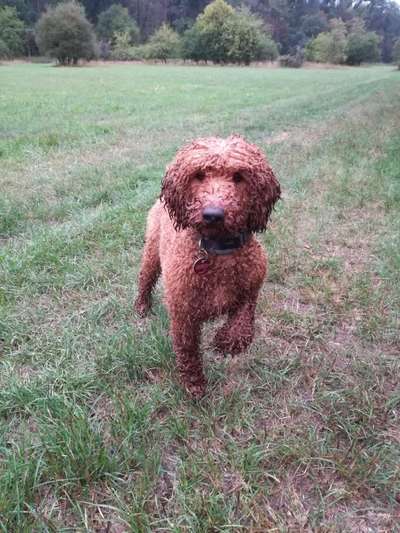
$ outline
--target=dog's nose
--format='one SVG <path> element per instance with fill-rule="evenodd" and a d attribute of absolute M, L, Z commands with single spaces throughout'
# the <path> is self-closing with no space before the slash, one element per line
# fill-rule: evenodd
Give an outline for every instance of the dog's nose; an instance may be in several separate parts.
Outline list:
<path fill-rule="evenodd" d="M 224 209 L 220 207 L 210 206 L 208 206 L 204 208 L 203 213 L 203 218 L 206 223 L 211 223 L 222 222 L 224 219 Z"/>

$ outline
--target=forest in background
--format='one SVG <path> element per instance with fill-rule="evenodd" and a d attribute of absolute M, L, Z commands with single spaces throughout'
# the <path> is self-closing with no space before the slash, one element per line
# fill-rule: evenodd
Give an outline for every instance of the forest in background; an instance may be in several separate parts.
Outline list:
<path fill-rule="evenodd" d="M 228 2 L 235 8 L 245 6 L 255 15 L 261 18 L 266 28 L 278 46 L 280 54 L 292 54 L 300 48 L 304 48 L 308 42 L 319 34 L 326 31 L 331 20 L 338 19 L 349 25 L 352 20 L 362 19 L 366 30 L 374 32 L 379 36 L 380 59 L 384 62 L 391 62 L 393 58 L 393 46 L 400 36 L 400 5 L 389 0 L 352 1 L 348 0 L 232 0 Z M 168 24 L 181 35 L 192 26 L 209 1 L 201 0 L 81 0 L 80 4 L 84 7 L 86 15 L 90 22 L 96 25 L 100 14 L 106 10 L 113 4 L 119 4 L 127 9 L 130 15 L 136 22 L 140 31 L 140 39 L 143 43 L 164 23 Z M 0 0 L 0 6 L 11 6 L 16 8 L 18 15 L 24 22 L 27 28 L 33 28 L 43 12 L 48 8 L 59 4 L 60 0 Z"/>

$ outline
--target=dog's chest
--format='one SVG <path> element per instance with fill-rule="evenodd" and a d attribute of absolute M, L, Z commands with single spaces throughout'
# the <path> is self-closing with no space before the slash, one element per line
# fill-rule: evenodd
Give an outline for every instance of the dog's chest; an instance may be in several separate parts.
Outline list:
<path fill-rule="evenodd" d="M 220 284 L 213 287 L 212 291 L 209 292 L 208 300 L 216 313 L 224 312 L 225 309 L 231 307 L 235 302 L 238 298 L 239 291 L 237 289 L 236 285 L 232 286 L 224 284 Z"/>
<path fill-rule="evenodd" d="M 266 258 L 259 244 L 254 240 L 245 248 L 226 256 L 211 256 L 206 267 L 199 270 L 195 268 L 196 261 L 203 256 L 196 247 L 190 247 L 191 240 L 186 247 L 181 244 L 168 253 L 162 255 L 161 263 L 165 297 L 168 308 L 177 312 L 197 317 L 198 320 L 207 320 L 233 310 L 244 301 L 254 296 L 254 292 L 261 284 L 264 278 L 266 270 Z"/>
<path fill-rule="evenodd" d="M 247 285 L 246 280 L 241 271 L 233 262 L 225 261 L 221 264 L 218 260 L 210 264 L 208 271 L 203 274 L 198 275 L 194 274 L 194 284 L 197 290 L 198 301 L 213 314 L 220 314 L 225 312 L 239 301 L 247 289 Z"/>

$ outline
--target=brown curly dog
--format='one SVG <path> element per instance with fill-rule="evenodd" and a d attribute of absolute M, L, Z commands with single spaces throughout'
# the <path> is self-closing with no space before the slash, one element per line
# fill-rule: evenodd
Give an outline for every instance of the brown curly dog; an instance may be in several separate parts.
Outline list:
<path fill-rule="evenodd" d="M 206 385 L 199 348 L 202 323 L 223 314 L 227 314 L 227 320 L 216 335 L 214 343 L 218 352 L 236 354 L 246 349 L 252 341 L 254 333 L 254 318 L 257 296 L 266 274 L 267 264 L 266 254 L 253 233 L 265 230 L 273 206 L 280 197 L 280 187 L 262 151 L 239 136 L 233 135 L 226 139 L 212 137 L 199 139 L 181 149 L 167 170 L 162 183 L 161 196 L 149 213 L 145 245 L 139 278 L 138 296 L 134 307 L 142 317 L 148 312 L 151 304 L 151 292 L 161 273 L 164 287 L 166 305 L 170 315 L 173 346 L 182 383 L 193 396 L 199 397 L 204 394 Z"/>

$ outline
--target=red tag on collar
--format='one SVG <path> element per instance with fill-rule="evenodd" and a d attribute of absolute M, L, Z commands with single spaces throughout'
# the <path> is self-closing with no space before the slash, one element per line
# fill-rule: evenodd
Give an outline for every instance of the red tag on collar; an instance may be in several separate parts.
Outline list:
<path fill-rule="evenodd" d="M 197 274 L 204 274 L 209 270 L 210 266 L 210 261 L 208 257 L 201 257 L 195 261 L 193 265 L 194 272 Z"/>

